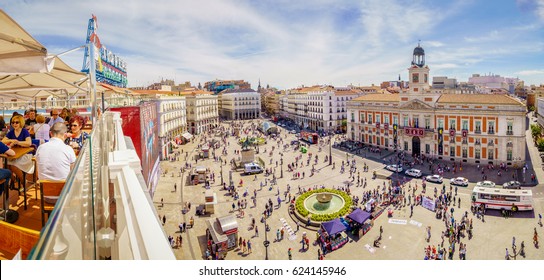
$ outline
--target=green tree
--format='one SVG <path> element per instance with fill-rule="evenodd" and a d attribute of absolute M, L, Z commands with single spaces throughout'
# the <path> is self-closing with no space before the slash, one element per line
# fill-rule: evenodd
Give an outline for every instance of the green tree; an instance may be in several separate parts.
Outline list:
<path fill-rule="evenodd" d="M 533 138 L 534 139 L 538 138 L 541 135 L 542 131 L 542 127 L 540 125 L 536 124 L 531 124 L 530 129 L 531 127 L 531 134 Z"/>
<path fill-rule="evenodd" d="M 537 147 L 539 151 L 544 151 L 544 138 L 541 138 L 537 140 Z"/>
<path fill-rule="evenodd" d="M 347 130 L 347 120 L 342 120 L 341 125 L 341 130 L 344 132 L 348 131 Z"/>

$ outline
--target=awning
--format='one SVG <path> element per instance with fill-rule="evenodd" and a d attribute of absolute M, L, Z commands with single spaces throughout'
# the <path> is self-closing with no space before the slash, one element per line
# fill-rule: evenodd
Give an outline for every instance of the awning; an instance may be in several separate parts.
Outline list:
<path fill-rule="evenodd" d="M 0 75 L 11 75 L 31 73 L 41 73 L 50 72 L 53 67 L 54 61 L 54 56 L 47 56 L 47 49 L 36 40 L 25 30 L 2 10 L 0 8 Z"/>
<path fill-rule="evenodd" d="M 238 223 L 237 225 L 236 217 L 233 215 L 228 215 L 226 216 L 217 218 L 217 222 L 218 221 L 223 232 L 227 232 L 238 228 Z"/>
<path fill-rule="evenodd" d="M 186 139 L 187 140 L 188 140 L 192 139 L 193 135 L 191 133 L 187 132 L 186 132 L 182 134 L 182 137 Z"/>
<path fill-rule="evenodd" d="M 206 167 L 202 166 L 196 166 L 194 170 L 196 171 L 194 172 L 201 173 L 205 173 L 206 171 Z"/>
<path fill-rule="evenodd" d="M 347 216 L 347 217 L 356 222 L 360 224 L 362 224 L 367 220 L 370 218 L 371 214 L 358 208 L 351 213 Z"/>
<path fill-rule="evenodd" d="M 330 235 L 333 235 L 344 231 L 347 229 L 345 225 L 339 220 L 341 219 L 336 219 L 331 221 L 322 223 L 321 225 L 324 230 Z"/>
<path fill-rule="evenodd" d="M 219 223 L 212 219 L 208 219 L 207 221 L 206 219 L 207 227 L 208 228 L 213 241 L 216 244 L 227 242 L 228 239 L 226 235 L 222 234 L 219 225 Z"/>
<path fill-rule="evenodd" d="M 81 92 L 87 92 L 87 76 L 84 74 L 70 67 L 59 58 L 55 58 L 56 62 L 54 68 L 48 73 L 33 73 L 14 75 L 0 75 L 0 95 L 15 95 L 19 98 L 22 97 L 33 98 L 41 96 L 47 96 L 54 95 L 66 97 Z"/>

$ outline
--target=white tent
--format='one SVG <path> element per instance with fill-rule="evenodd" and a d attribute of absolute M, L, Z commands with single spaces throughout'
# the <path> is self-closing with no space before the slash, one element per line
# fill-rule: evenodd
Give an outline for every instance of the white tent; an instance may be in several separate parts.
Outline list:
<path fill-rule="evenodd" d="M 12 74 L 49 72 L 53 68 L 54 60 L 52 56 L 48 56 L 46 48 L 38 42 L 17 23 L 2 10 L 0 8 L 0 75 L 8 75 Z"/>
<path fill-rule="evenodd" d="M 88 87 L 87 82 L 88 78 L 87 75 L 72 68 L 63 62 L 60 58 L 56 57 L 54 66 L 50 73 L 34 73 L 7 75 L 0 75 L 0 95 L 11 95 L 15 94 L 19 97 L 24 98 L 33 98 L 43 96 L 55 95 L 61 92 L 63 96 L 72 95 L 78 92 L 86 91 Z"/>

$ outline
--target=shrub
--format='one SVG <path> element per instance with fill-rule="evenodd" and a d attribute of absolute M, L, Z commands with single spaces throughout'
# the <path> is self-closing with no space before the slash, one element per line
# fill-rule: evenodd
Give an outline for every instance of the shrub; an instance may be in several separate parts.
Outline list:
<path fill-rule="evenodd" d="M 333 220 L 337 218 L 341 217 L 347 214 L 350 209 L 352 204 L 352 200 L 350 196 L 346 193 L 342 191 L 331 189 L 318 189 L 310 191 L 304 193 L 297 198 L 295 204 L 296 211 L 303 217 L 307 217 L 310 213 L 304 206 L 304 200 L 310 196 L 316 193 L 327 192 L 335 194 L 341 196 L 344 200 L 345 204 L 340 210 L 334 213 L 326 214 L 311 214 L 311 219 L 314 221 L 321 222 Z"/>

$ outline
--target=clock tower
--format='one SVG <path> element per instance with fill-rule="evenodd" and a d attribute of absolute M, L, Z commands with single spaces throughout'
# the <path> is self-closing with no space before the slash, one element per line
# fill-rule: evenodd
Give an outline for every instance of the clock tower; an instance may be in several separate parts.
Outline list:
<path fill-rule="evenodd" d="M 433 107 L 440 95 L 432 93 L 429 83 L 429 75 L 430 69 L 425 63 L 425 52 L 418 42 L 418 46 L 414 48 L 411 65 L 408 69 L 409 73 L 408 77 L 409 81 L 409 88 L 406 90 L 401 92 L 401 106 L 416 100 L 423 102 Z"/>

